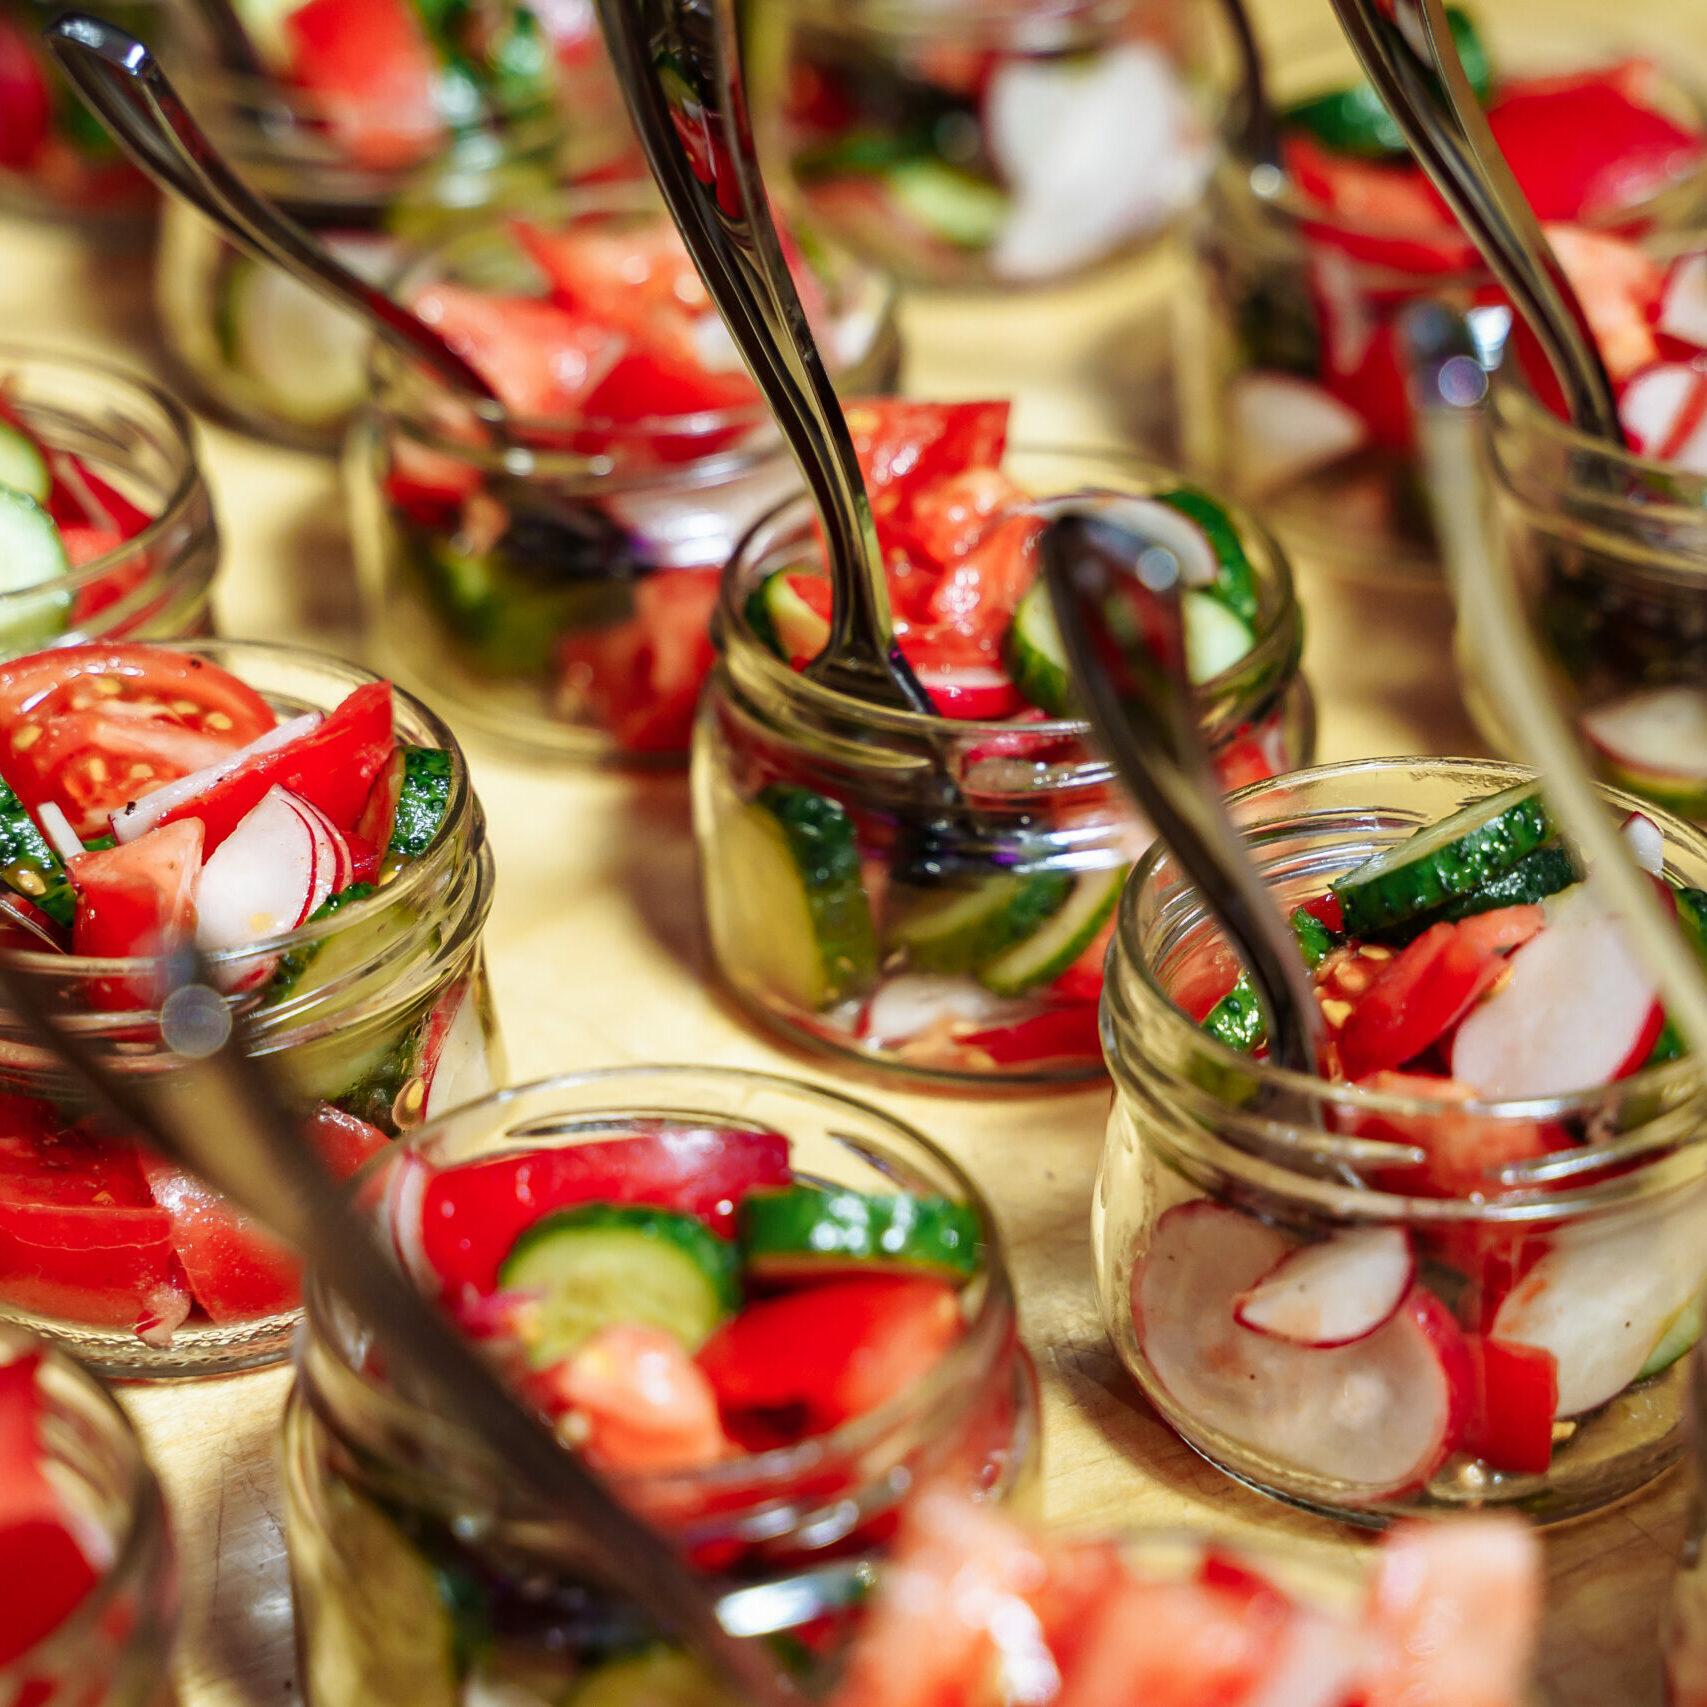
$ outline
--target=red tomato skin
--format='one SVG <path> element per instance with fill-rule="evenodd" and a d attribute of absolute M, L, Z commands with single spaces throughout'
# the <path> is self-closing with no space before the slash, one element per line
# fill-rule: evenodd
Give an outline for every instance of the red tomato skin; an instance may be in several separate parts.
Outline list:
<path fill-rule="evenodd" d="M 1555 1355 L 1549 1350 L 1477 1334 L 1466 1337 L 1475 1378 L 1473 1403 L 1460 1446 L 1502 1472 L 1542 1474 L 1549 1468 L 1552 1448 L 1552 1428 L 1558 1401 L 1558 1367 Z"/>
<path fill-rule="evenodd" d="M 32 165 L 52 129 L 53 101 L 51 89 L 36 58 L 31 35 L 8 18 L 0 18 L 0 167 L 23 171 Z"/>
<path fill-rule="evenodd" d="M 1101 1050 L 1097 1008 L 1094 1002 L 1077 1002 L 1072 1005 L 1053 1008 L 1009 1026 L 984 1028 L 961 1036 L 958 1041 L 966 1049 L 979 1051 L 1001 1067 L 1040 1065 L 1052 1061 L 1098 1060 Z"/>
<path fill-rule="evenodd" d="M 384 681 L 361 684 L 311 731 L 282 747 L 254 756 L 203 793 L 163 815 L 163 826 L 193 818 L 203 823 L 205 855 L 210 855 L 274 784 L 308 800 L 325 812 L 340 832 L 355 826 L 375 779 L 395 748 L 391 683 Z"/>
<path fill-rule="evenodd" d="M 720 1236 L 733 1236 L 735 1204 L 751 1190 L 789 1185 L 788 1140 L 773 1132 L 678 1128 L 525 1153 L 448 1169 L 430 1176 L 420 1203 L 424 1256 L 449 1295 L 468 1290 L 484 1296 L 496 1289 L 498 1268 L 521 1232 L 550 1211 L 588 1202 L 643 1204 L 697 1215 Z"/>
<path fill-rule="evenodd" d="M 92 1325 L 129 1328 L 135 1325 L 150 1295 L 171 1283 L 170 1221 L 158 1208 L 76 1207 L 13 1201 L 0 1195 L 0 1295 L 10 1303 L 44 1315 Z"/>
<path fill-rule="evenodd" d="M 931 619 L 951 625 L 994 651 L 1000 644 L 1021 598 L 1036 580 L 1039 569 L 1038 546 L 1043 526 L 1036 517 L 1020 515 L 995 524 L 968 551 L 949 562 L 926 607 Z"/>
<path fill-rule="evenodd" d="M 844 410 L 886 557 L 892 548 L 906 551 L 910 544 L 913 499 L 939 482 L 970 468 L 999 466 L 1004 451 L 1010 405 L 1005 401 L 942 404 L 890 398 L 851 400 Z"/>
<path fill-rule="evenodd" d="M 95 1588 L 99 1575 L 61 1516 L 56 1514 L 0 1524 L 0 1582 L 6 1583 L 6 1595 L 0 1598 L 0 1666 L 7 1666 L 20 1659 L 62 1625 Z M 31 1682 L 26 1678 L 21 1688 L 27 1698 Z"/>
<path fill-rule="evenodd" d="M 155 827 L 131 843 L 74 857 L 67 867 L 78 892 L 72 937 L 73 953 L 97 959 L 145 958 L 169 954 L 195 933 L 195 888 L 202 864 L 202 827 L 196 820 Z M 90 978 L 84 988 L 90 1007 L 107 1011 L 125 1011 L 152 1006 L 159 994 L 155 978 Z"/>
<path fill-rule="evenodd" d="M 727 1418 L 751 1411 L 803 1410 L 809 1434 L 824 1432 L 882 1405 L 926 1376 L 964 1331 L 954 1288 L 936 1279 L 875 1275 L 828 1281 L 751 1303 L 716 1330 L 698 1354 Z"/>

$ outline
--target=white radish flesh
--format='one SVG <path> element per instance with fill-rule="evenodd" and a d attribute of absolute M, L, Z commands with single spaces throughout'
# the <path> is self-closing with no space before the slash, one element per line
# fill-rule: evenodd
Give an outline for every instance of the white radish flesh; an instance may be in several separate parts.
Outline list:
<path fill-rule="evenodd" d="M 197 798 L 255 756 L 282 748 L 314 729 L 322 721 L 320 713 L 310 712 L 284 722 L 216 763 L 165 784 L 127 804 L 110 815 L 113 834 L 120 843 L 130 842 L 154 827 L 170 811 Z"/>
<path fill-rule="evenodd" d="M 1618 397 L 1619 417 L 1634 450 L 1640 455 L 1687 472 L 1707 474 L 1707 370 L 1683 363 L 1656 363 L 1634 374 Z"/>
<path fill-rule="evenodd" d="M 472 986 L 465 983 L 442 998 L 429 1023 L 427 1045 L 429 1060 L 423 1118 L 432 1119 L 449 1109 L 482 1097 L 494 1088 L 485 1035 Z"/>
<path fill-rule="evenodd" d="M 1707 1284 L 1707 1186 L 1696 1185 L 1655 1210 L 1568 1225 L 1549 1236 L 1549 1248 L 1500 1305 L 1492 1330 L 1494 1337 L 1550 1350 L 1558 1361 L 1559 1417 L 1577 1416 L 1611 1399 L 1633 1381 L 1675 1318 Z"/>
<path fill-rule="evenodd" d="M 1450 1450 L 1461 1414 L 1462 1394 L 1438 1347 L 1436 1317 L 1420 1305 L 1417 1291 L 1383 1329 L 1349 1347 L 1326 1349 L 1298 1347 L 1253 1331 L 1235 1320 L 1234 1299 L 1275 1268 L 1292 1244 L 1273 1228 L 1216 1204 L 1198 1202 L 1174 1206 L 1157 1223 L 1150 1248 L 1132 1273 L 1131 1296 L 1138 1343 L 1157 1380 L 1193 1425 L 1285 1467 L 1345 1484 L 1350 1498 L 1370 1498 L 1425 1482 Z"/>
<path fill-rule="evenodd" d="M 1660 781 L 1707 784 L 1707 689 L 1681 684 L 1643 689 L 1580 714 L 1579 725 L 1588 739 L 1621 772 L 1636 778 L 1651 777 Z"/>
<path fill-rule="evenodd" d="M 1408 1235 L 1396 1226 L 1350 1229 L 1289 1252 L 1273 1270 L 1235 1300 L 1235 1317 L 1244 1327 L 1293 1344 L 1317 1347 L 1343 1346 L 1368 1337 L 1393 1318 L 1414 1282 L 1416 1266 Z"/>
<path fill-rule="evenodd" d="M 316 827 L 284 789 L 274 786 L 210 856 L 203 867 L 197 893 L 197 945 L 204 951 L 238 948 L 295 928 L 327 897 L 334 873 Z"/>
<path fill-rule="evenodd" d="M 1228 407 L 1240 489 L 1258 495 L 1282 488 L 1361 449 L 1369 436 L 1362 420 L 1354 411 L 1317 385 L 1297 377 L 1258 370 L 1241 375 L 1229 388 Z"/>
<path fill-rule="evenodd" d="M 337 893 L 347 887 L 353 879 L 353 860 L 349 846 L 342 833 L 326 814 L 312 802 L 299 796 L 293 796 L 293 803 L 310 819 L 311 827 L 316 830 L 318 844 L 332 865 L 331 893 Z"/>
<path fill-rule="evenodd" d="M 1505 983 L 1466 1017 L 1456 1032 L 1451 1049 L 1451 1075 L 1489 1100 L 1552 1097 L 1607 1084 L 1624 1073 L 1654 1035 L 1657 989 L 1615 916 L 1586 885 L 1577 885 L 1548 903 L 1548 924 L 1510 957 Z"/>
<path fill-rule="evenodd" d="M 868 1045 L 878 1047 L 905 1042 L 933 1028 L 962 1024 L 974 1029 L 1010 1022 L 1033 1011 L 1032 1005 L 995 996 L 969 978 L 960 975 L 913 973 L 888 978 L 871 998 L 864 1015 L 861 1036 Z"/>
<path fill-rule="evenodd" d="M 68 863 L 85 852 L 84 845 L 61 807 L 51 801 L 45 801 L 37 808 L 36 813 L 42 832 L 63 861 Z"/>
<path fill-rule="evenodd" d="M 1656 330 L 1707 350 L 1707 254 L 1699 253 L 1682 257 L 1673 263 L 1666 276 Z"/>
<path fill-rule="evenodd" d="M 1640 812 L 1631 812 L 1621 827 L 1620 834 L 1633 861 L 1643 871 L 1656 878 L 1663 877 L 1665 850 L 1663 834 L 1653 820 Z"/>

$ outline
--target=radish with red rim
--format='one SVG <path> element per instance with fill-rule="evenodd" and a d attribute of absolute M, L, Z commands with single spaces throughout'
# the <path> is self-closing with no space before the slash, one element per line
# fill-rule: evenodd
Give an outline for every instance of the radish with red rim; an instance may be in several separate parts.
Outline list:
<path fill-rule="evenodd" d="M 274 786 L 203 865 L 197 891 L 197 945 L 205 951 L 239 948 L 298 927 L 332 892 L 337 857 L 323 831 L 285 790 Z"/>
<path fill-rule="evenodd" d="M 1707 792 L 1707 690 L 1693 684 L 1674 684 L 1643 689 L 1590 708 L 1578 715 L 1579 728 L 1609 769 L 1619 778 L 1657 798 L 1688 807 Z"/>
<path fill-rule="evenodd" d="M 1291 1250 L 1272 1270 L 1234 1300 L 1234 1314 L 1239 1324 L 1256 1332 L 1300 1346 L 1332 1348 L 1364 1340 L 1392 1319 L 1410 1292 L 1417 1268 L 1408 1234 L 1400 1227 L 1348 1228 L 1321 1241 Z"/>
<path fill-rule="evenodd" d="M 1666 274 L 1656 326 L 1658 332 L 1699 348 L 1707 349 L 1707 254 L 1698 253 L 1680 257 L 1672 263 Z"/>

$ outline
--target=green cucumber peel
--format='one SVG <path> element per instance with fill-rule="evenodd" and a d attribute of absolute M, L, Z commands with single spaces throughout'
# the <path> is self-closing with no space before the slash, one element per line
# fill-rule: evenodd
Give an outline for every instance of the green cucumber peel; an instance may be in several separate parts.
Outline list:
<path fill-rule="evenodd" d="M 1266 1021 L 1262 1005 L 1248 973 L 1241 970 L 1232 988 L 1216 1003 L 1200 1024 L 1201 1029 L 1238 1053 L 1250 1053 L 1266 1037 Z M 1312 973 L 1346 939 L 1302 906 L 1290 915 L 1289 922 L 1305 965 Z"/>
<path fill-rule="evenodd" d="M 72 926 L 76 909 L 76 894 L 62 860 L 50 845 L 17 795 L 0 781 L 0 878 L 14 891 L 66 929 Z"/>
<path fill-rule="evenodd" d="M 930 1273 L 964 1280 L 976 1273 L 984 1240 L 979 1218 L 970 1205 L 943 1197 L 903 1193 L 868 1195 L 845 1189 L 800 1185 L 749 1194 L 737 1209 L 738 1240 L 747 1271 L 768 1278 L 803 1276 L 846 1268 Z"/>

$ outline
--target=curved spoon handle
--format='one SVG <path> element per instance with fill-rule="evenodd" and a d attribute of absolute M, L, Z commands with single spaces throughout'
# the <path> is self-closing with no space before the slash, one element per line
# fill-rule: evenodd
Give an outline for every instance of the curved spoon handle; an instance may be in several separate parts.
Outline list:
<path fill-rule="evenodd" d="M 1424 169 L 1528 324 L 1559 381 L 1573 425 L 1618 446 L 1625 442 L 1610 381 L 1578 299 L 1497 144 L 1459 59 L 1440 0 L 1420 0 L 1422 14 L 1406 9 L 1414 0 L 1398 0 L 1400 23 L 1386 18 L 1377 0 L 1332 0 L 1336 15 L 1361 64 Z"/>
<path fill-rule="evenodd" d="M 1281 163 L 1278 122 L 1267 87 L 1267 79 L 1250 12 L 1243 0 L 1221 0 L 1223 13 L 1232 35 L 1239 75 L 1242 106 L 1236 126 L 1240 153 L 1251 163 L 1280 169 Z"/>
<path fill-rule="evenodd" d="M 368 320 L 376 332 L 406 356 L 425 364 L 454 388 L 495 402 L 491 386 L 417 317 L 344 267 L 312 236 L 275 205 L 242 182 L 193 119 L 147 47 L 112 24 L 85 14 L 70 14 L 52 21 L 42 33 L 63 70 L 135 164 L 163 190 L 200 210 L 234 242 L 263 263 L 278 266 L 341 307 Z"/>
<path fill-rule="evenodd" d="M 828 646 L 808 672 L 864 696 L 928 713 L 933 709 L 895 642 L 881 555 L 853 443 L 788 268 L 757 167 L 738 63 L 737 35 L 731 0 L 596 0 L 605 39 L 646 157 L 693 260 L 800 465 L 824 526 L 835 592 Z"/>
<path fill-rule="evenodd" d="M 1059 502 L 1042 536 L 1041 551 L 1050 598 L 1074 686 L 1103 748 L 1177 860 L 1201 890 L 1210 911 L 1245 960 L 1267 1016 L 1270 1057 L 1281 1067 L 1315 1076 L 1323 1020 L 1295 943 L 1228 814 L 1198 731 L 1186 666 L 1179 562 L 1126 520 L 1119 495 L 1084 494 Z"/>

